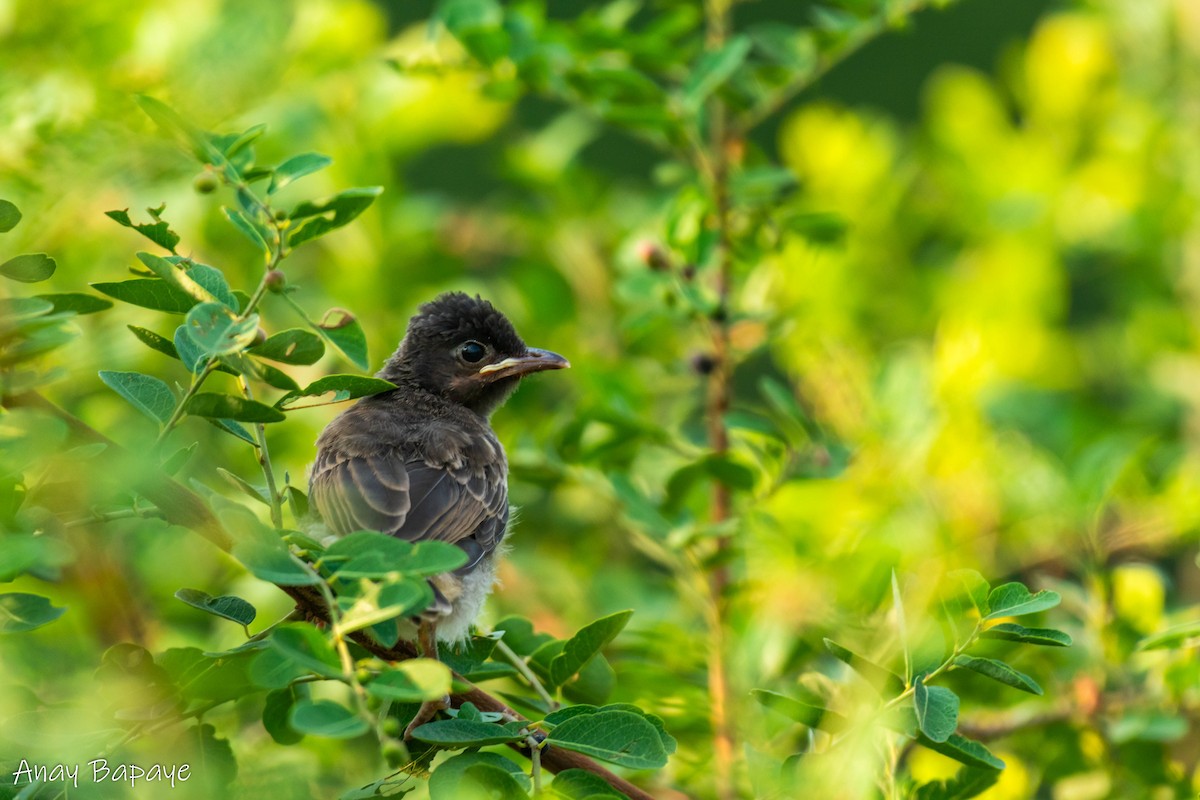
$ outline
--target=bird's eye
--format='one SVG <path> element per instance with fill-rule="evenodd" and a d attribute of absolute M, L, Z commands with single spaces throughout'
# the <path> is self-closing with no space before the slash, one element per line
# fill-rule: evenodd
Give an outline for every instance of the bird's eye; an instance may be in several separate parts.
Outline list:
<path fill-rule="evenodd" d="M 467 362 L 472 363 L 476 363 L 483 359 L 487 352 L 486 346 L 479 342 L 475 341 L 468 341 L 461 346 L 459 351 L 462 359 Z"/>

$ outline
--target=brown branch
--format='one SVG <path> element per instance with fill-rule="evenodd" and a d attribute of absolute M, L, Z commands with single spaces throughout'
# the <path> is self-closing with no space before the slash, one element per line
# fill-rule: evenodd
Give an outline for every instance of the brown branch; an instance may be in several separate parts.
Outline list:
<path fill-rule="evenodd" d="M 134 489 L 157 505 L 167 523 L 190 529 L 203 536 L 222 550 L 228 552 L 232 545 L 232 538 L 201 497 L 166 474 L 140 477 Z M 103 443 L 107 445 L 103 456 L 120 459 L 134 457 L 120 445 L 35 392 L 2 397 L 3 407 L 37 409 L 63 420 L 77 439 L 90 443 Z M 632 800 L 654 800 L 653 796 L 583 755 L 550 745 L 541 752 L 541 766 L 555 773 L 570 769 L 581 769 L 596 775 Z M 480 711 L 499 713 L 510 721 L 525 720 L 523 716 L 498 699 L 475 686 L 458 674 L 454 674 L 454 682 L 469 687 L 450 697 L 454 708 L 471 701 Z M 329 620 L 328 610 L 319 593 L 310 586 L 277 586 L 297 603 L 297 607 L 311 619 Z M 406 660 L 418 656 L 411 642 L 402 641 L 387 649 L 360 631 L 351 637 L 355 642 L 373 654 L 389 661 Z M 509 746 L 527 755 L 528 750 L 515 743 Z"/>

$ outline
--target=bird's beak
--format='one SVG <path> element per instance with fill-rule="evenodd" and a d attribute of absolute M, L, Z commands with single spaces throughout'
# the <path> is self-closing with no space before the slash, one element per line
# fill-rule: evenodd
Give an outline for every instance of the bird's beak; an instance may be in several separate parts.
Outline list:
<path fill-rule="evenodd" d="M 493 380 L 510 377 L 519 377 L 541 371 L 563 369 L 569 368 L 570 364 L 567 359 L 557 353 L 536 348 L 528 348 L 527 352 L 522 356 L 506 358 L 499 362 L 483 366 L 479 370 L 479 376 L 486 376 L 489 380 Z"/>

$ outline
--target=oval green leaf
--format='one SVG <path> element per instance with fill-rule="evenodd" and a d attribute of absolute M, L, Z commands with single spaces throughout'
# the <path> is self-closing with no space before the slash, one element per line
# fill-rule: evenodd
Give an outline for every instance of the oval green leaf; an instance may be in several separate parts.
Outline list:
<path fill-rule="evenodd" d="M 437 660 L 421 658 L 401 661 L 384 671 L 366 685 L 367 691 L 374 696 L 399 702 L 412 703 L 436 699 L 449 694 L 451 686 L 451 674 L 449 668 Z"/>
<path fill-rule="evenodd" d="M 62 616 L 66 612 L 65 608 L 53 606 L 47 598 L 37 595 L 25 593 L 0 593 L 0 633 L 12 633 L 30 631 L 50 623 Z"/>
<path fill-rule="evenodd" d="M 993 659 L 960 655 L 955 658 L 954 664 L 959 667 L 971 670 L 1017 689 L 1039 696 L 1043 694 L 1043 690 L 1033 679 L 1003 662 Z"/>
<path fill-rule="evenodd" d="M 668 755 L 658 732 L 644 717 L 630 711 L 613 710 L 574 716 L 557 725 L 547 738 L 553 745 L 583 753 L 616 764 L 635 769 L 657 769 L 666 765 Z"/>
<path fill-rule="evenodd" d="M 339 374 L 324 377 L 299 390 L 290 392 L 278 401 L 277 407 L 290 410 L 337 403 L 385 392 L 397 388 L 391 382 L 377 378 L 355 375 Z"/>
<path fill-rule="evenodd" d="M 230 620 L 244 626 L 251 624 L 256 617 L 257 613 L 253 605 L 241 598 L 234 596 L 212 596 L 200 590 L 187 588 L 183 588 L 175 592 L 175 597 L 188 605 L 219 617 Z"/>
<path fill-rule="evenodd" d="M 111 301 L 85 293 L 58 293 L 37 295 L 37 298 L 51 303 L 53 307 L 53 313 L 62 313 L 69 312 L 81 315 L 95 313 L 113 307 Z"/>
<path fill-rule="evenodd" d="M 324 356 L 325 344 L 319 335 L 299 328 L 285 330 L 270 336 L 262 344 L 249 348 L 247 352 L 257 357 L 294 365 L 311 365 Z"/>
<path fill-rule="evenodd" d="M 1040 591 L 1035 594 L 1029 592 L 1028 588 L 1019 582 L 1011 582 L 997 587 L 988 596 L 989 613 L 983 620 L 992 620 L 997 618 L 1032 614 L 1055 607 L 1062 601 L 1058 593 L 1046 590 Z"/>
<path fill-rule="evenodd" d="M 39 282 L 47 279 L 53 275 L 56 269 L 56 261 L 44 253 L 18 255 L 0 265 L 0 275 L 19 282 L 32 283 Z"/>
<path fill-rule="evenodd" d="M 289 725 L 297 732 L 330 738 L 343 739 L 357 737 L 369 731 L 368 723 L 340 704 L 326 700 L 302 700 L 293 706 L 288 718 Z"/>
<path fill-rule="evenodd" d="M 103 382 L 129 402 L 136 408 L 158 422 L 165 423 L 169 420 L 175 407 L 175 398 L 167 384 L 156 378 L 135 372 L 99 371 L 99 376 Z"/>
<path fill-rule="evenodd" d="M 922 733 L 935 742 L 945 742 L 955 730 L 957 726 L 959 699 L 952 691 L 943 687 L 925 685 L 922 677 L 918 677 L 915 684 L 914 703 L 918 724 Z"/>
<path fill-rule="evenodd" d="M 287 418 L 282 412 L 264 404 L 231 395 L 201 392 L 190 398 L 185 407 L 185 411 L 191 415 L 217 419 L 233 420 L 243 422 L 254 422 L 269 423 L 282 421 Z"/>
<path fill-rule="evenodd" d="M 22 217 L 21 213 L 15 204 L 7 200 L 0 199 L 0 233 L 6 233 L 11 230 L 18 224 Z"/>
<path fill-rule="evenodd" d="M 498 724 L 466 719 L 451 719 L 426 723 L 413 730 L 413 737 L 421 741 L 446 747 L 458 748 L 476 746 L 482 746 L 519 741 L 523 736 L 521 732 L 527 723 L 517 721 L 504 724 Z"/>

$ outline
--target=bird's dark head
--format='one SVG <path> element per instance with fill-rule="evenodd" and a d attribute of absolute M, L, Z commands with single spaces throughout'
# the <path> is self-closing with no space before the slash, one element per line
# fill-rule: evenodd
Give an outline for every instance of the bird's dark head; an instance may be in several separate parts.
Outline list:
<path fill-rule="evenodd" d="M 409 323 L 406 335 L 379 375 L 401 386 L 415 386 L 458 403 L 487 417 L 514 391 L 522 377 L 535 372 L 569 367 L 568 361 L 558 354 L 527 346 L 507 318 L 486 300 L 455 292 L 443 294 L 421 306 Z"/>

